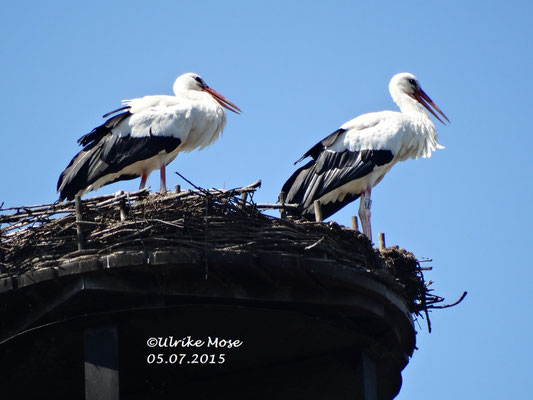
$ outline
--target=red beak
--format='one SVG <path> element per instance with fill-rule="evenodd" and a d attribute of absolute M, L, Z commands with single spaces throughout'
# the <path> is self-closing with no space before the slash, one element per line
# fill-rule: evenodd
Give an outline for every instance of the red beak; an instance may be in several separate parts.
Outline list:
<path fill-rule="evenodd" d="M 223 107 L 237 114 L 239 114 L 242 112 L 239 107 L 238 107 L 230 101 L 228 100 L 223 96 L 211 88 L 206 86 L 204 89 L 207 92 L 212 95 L 215 100 Z"/>
<path fill-rule="evenodd" d="M 410 95 L 412 97 L 422 104 L 426 109 L 442 123 L 445 124 L 433 110 L 432 107 L 446 119 L 446 121 L 450 122 L 446 116 L 431 99 L 422 89 L 417 89 L 414 93 Z"/>

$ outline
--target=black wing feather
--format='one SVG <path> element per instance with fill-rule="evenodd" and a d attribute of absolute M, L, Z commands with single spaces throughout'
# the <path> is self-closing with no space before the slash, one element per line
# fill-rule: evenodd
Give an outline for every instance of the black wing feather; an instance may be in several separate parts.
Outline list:
<path fill-rule="evenodd" d="M 334 214 L 348 204 L 356 200 L 360 197 L 360 194 L 346 194 L 343 200 L 334 202 L 330 202 L 326 204 L 321 204 L 322 215 L 323 219 L 329 218 L 330 216 Z M 308 213 L 304 214 L 305 219 L 314 220 L 315 218 L 314 214 Z"/>
<path fill-rule="evenodd" d="M 107 117 L 120 111 L 127 110 L 128 110 L 132 107 L 130 105 L 126 105 L 124 106 L 109 112 L 103 115 L 103 118 L 107 118 Z"/>
<path fill-rule="evenodd" d="M 60 200 L 67 199 L 72 200 L 76 194 L 107 175 L 118 173 L 128 166 L 136 162 L 148 159 L 158 154 L 162 151 L 169 153 L 176 149 L 181 143 L 180 138 L 161 136 L 135 137 L 127 136 L 122 138 L 109 133 L 97 142 L 92 142 L 74 157 L 59 179 L 57 187 L 60 192 Z M 124 174 L 104 184 L 109 184 L 121 180 L 134 179 L 140 175 Z"/>
<path fill-rule="evenodd" d="M 313 202 L 330 192 L 350 182 L 368 175 L 376 167 L 392 161 L 394 155 L 388 150 L 369 150 L 336 152 L 323 150 L 316 158 L 297 170 L 284 185 L 282 190 L 287 194 L 286 203 L 296 203 L 300 205 L 300 214 L 305 217 L 309 217 L 307 209 L 311 206 Z M 327 218 L 345 205 L 359 197 L 359 193 L 352 193 L 339 202 L 322 205 L 323 217 Z"/>
<path fill-rule="evenodd" d="M 146 160 L 157 155 L 162 151 L 169 153 L 175 149 L 181 144 L 181 140 L 175 137 L 155 136 L 135 138 L 130 136 L 124 137 L 118 137 L 109 133 L 101 142 L 88 163 L 88 186 L 105 175 L 112 174 L 119 172 L 126 167 L 139 161 Z"/>
<path fill-rule="evenodd" d="M 82 146 L 86 146 L 90 144 L 94 145 L 100 141 L 103 137 L 110 133 L 112 129 L 119 125 L 124 120 L 132 115 L 132 113 L 128 111 L 125 112 L 112 117 L 107 120 L 101 125 L 95 128 L 89 133 L 85 135 L 78 139 L 78 143 Z M 115 112 L 130 108 L 130 106 L 126 106 L 104 115 L 105 117 Z"/>
<path fill-rule="evenodd" d="M 298 160 L 293 164 L 296 164 L 301 161 L 307 157 L 311 157 L 316 160 L 322 151 L 333 144 L 336 140 L 338 136 L 347 130 L 340 128 L 332 133 L 322 140 L 315 145 L 310 149 Z"/>

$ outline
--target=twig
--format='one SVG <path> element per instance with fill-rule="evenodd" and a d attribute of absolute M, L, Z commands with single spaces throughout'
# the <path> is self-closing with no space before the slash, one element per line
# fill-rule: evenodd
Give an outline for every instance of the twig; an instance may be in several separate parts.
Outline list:
<path fill-rule="evenodd" d="M 311 245 L 310 245 L 306 247 L 305 248 L 306 251 L 310 250 L 317 246 L 324 241 L 324 239 L 326 238 L 322 237 L 320 239 Z"/>
<path fill-rule="evenodd" d="M 197 190 L 205 195 L 210 195 L 209 191 L 200 187 L 196 185 L 186 178 L 181 174 L 179 172 L 175 171 L 175 173 L 192 186 Z"/>
<path fill-rule="evenodd" d="M 358 221 L 358 220 L 357 216 L 352 216 L 351 219 L 351 225 L 353 230 L 359 230 Z"/>
<path fill-rule="evenodd" d="M 321 222 L 323 221 L 322 214 L 321 204 L 319 200 L 315 200 L 313 204 L 314 204 L 314 206 L 315 218 L 316 222 Z"/>
<path fill-rule="evenodd" d="M 142 236 L 142 232 L 140 231 L 139 230 L 137 226 L 137 221 L 135 215 L 135 213 L 133 213 L 133 220 L 135 227 L 136 228 L 138 237 L 142 245 L 143 251 L 145 255 L 147 262 L 149 262 L 149 255 L 143 240 Z M 132 208 L 130 198 L 128 193 L 126 197 L 130 209 Z"/>
<path fill-rule="evenodd" d="M 298 204 L 286 203 L 282 204 L 264 203 L 256 203 L 255 206 L 259 209 L 279 209 L 283 210 L 294 209 L 298 209 Z"/>
<path fill-rule="evenodd" d="M 82 206 L 81 202 L 80 195 L 76 195 L 75 198 L 76 221 L 77 228 L 78 250 L 83 250 L 85 247 L 85 237 L 81 223 L 83 221 Z"/>
<path fill-rule="evenodd" d="M 385 234 L 383 233 L 379 233 L 378 236 L 379 247 L 380 251 L 382 251 L 386 248 L 385 239 Z"/>
<path fill-rule="evenodd" d="M 204 229 L 205 229 L 204 233 L 205 255 L 205 278 L 207 281 L 208 277 L 208 226 L 209 204 L 209 199 L 210 198 L 206 197 L 205 202 L 205 225 Z"/>
<path fill-rule="evenodd" d="M 463 301 L 467 294 L 467 291 L 465 291 L 458 300 L 450 304 L 445 305 L 433 306 L 429 306 L 428 308 L 436 309 L 440 309 L 449 308 L 457 305 Z"/>

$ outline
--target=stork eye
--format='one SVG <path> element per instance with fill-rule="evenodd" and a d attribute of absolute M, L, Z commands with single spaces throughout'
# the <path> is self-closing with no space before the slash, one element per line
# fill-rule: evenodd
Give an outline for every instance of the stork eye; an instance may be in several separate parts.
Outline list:
<path fill-rule="evenodd" d="M 197 76 L 194 78 L 198 83 L 203 84 L 204 84 L 203 79 Z"/>
<path fill-rule="evenodd" d="M 409 78 L 408 81 L 409 83 L 415 86 L 417 86 L 416 80 L 411 78 Z"/>

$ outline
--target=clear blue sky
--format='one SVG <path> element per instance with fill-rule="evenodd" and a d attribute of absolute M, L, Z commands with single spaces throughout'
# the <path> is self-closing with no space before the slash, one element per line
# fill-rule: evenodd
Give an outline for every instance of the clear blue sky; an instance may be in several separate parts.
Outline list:
<path fill-rule="evenodd" d="M 261 179 L 264 183 L 255 200 L 274 202 L 281 186 L 294 169 L 293 164 L 308 148 L 349 119 L 366 112 L 395 108 L 388 92 L 388 81 L 393 74 L 406 71 L 416 74 L 425 90 L 453 122 L 447 126 L 436 123 L 443 149 L 430 158 L 398 164 L 373 192 L 373 231 L 386 233 L 387 244 L 405 247 L 420 257 L 432 257 L 434 270 L 425 276 L 434 281 L 435 292 L 453 302 L 465 289 L 470 293 L 459 307 L 432 313 L 433 333 L 427 334 L 424 321 L 420 321 L 417 350 L 404 373 L 404 386 L 398 399 L 478 399 L 525 398 L 531 391 L 533 265 L 526 250 L 531 244 L 531 188 L 533 31 L 531 2 L 429 1 L 337 1 L 324 2 L 140 1 L 116 2 L 106 1 L 82 2 L 62 1 L 4 2 L 0 18 L 1 90 L 0 201 L 8 206 L 52 202 L 58 176 L 79 149 L 75 140 L 102 122 L 101 115 L 120 106 L 120 100 L 150 94 L 170 94 L 173 81 L 179 74 L 191 71 L 202 74 L 207 83 L 243 109 L 243 115 L 229 115 L 224 136 L 207 150 L 181 155 L 169 166 L 202 187 L 236 187 Z M 138 180 L 102 188 L 98 194 L 137 189 Z M 358 206 L 353 204 L 331 218 L 346 226 Z M 169 185 L 186 184 L 170 173 Z M 158 176 L 154 173 L 148 184 L 158 190 Z"/>

